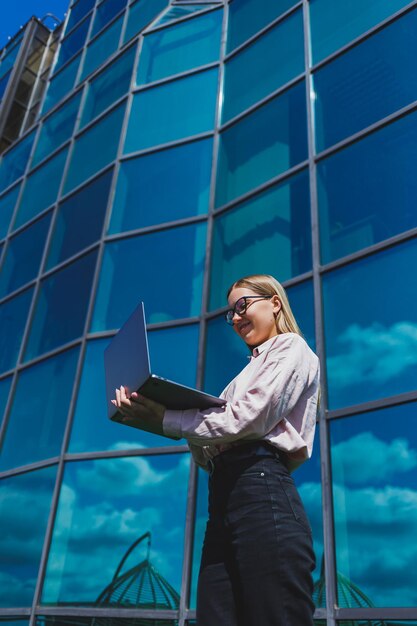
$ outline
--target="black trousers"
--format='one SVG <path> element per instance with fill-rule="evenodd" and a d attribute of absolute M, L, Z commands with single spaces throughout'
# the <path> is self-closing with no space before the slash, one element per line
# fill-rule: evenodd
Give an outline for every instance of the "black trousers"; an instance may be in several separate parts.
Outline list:
<path fill-rule="evenodd" d="M 312 600 L 313 583 L 311 573 L 315 565 L 311 531 L 301 500 L 289 472 L 280 460 L 272 456 L 250 456 L 250 445 L 247 458 L 231 458 L 214 469 L 209 482 L 209 519 L 207 524 L 198 583 L 197 608 L 197 626 L 313 626 L 314 606 Z"/>

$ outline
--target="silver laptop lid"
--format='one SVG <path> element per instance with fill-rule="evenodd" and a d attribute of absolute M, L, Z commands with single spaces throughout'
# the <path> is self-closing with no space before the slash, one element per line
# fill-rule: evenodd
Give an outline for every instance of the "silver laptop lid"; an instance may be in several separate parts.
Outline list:
<path fill-rule="evenodd" d="M 124 324 L 106 349 L 104 355 L 106 378 L 106 393 L 108 412 L 110 419 L 118 410 L 110 401 L 115 398 L 115 389 L 123 385 L 131 392 L 140 388 L 151 375 L 149 353 L 145 318 L 144 303 L 140 302 L 132 314 Z"/>

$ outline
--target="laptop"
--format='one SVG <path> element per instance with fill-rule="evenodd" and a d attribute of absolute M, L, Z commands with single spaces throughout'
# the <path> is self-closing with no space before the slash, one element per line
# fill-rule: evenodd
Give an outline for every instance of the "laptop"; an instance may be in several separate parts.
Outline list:
<path fill-rule="evenodd" d="M 136 309 L 114 337 L 104 353 L 108 415 L 110 419 L 117 422 L 122 421 L 122 416 L 111 402 L 115 397 L 115 389 L 122 385 L 130 392 L 136 391 L 147 397 L 164 405 L 169 409 L 185 409 L 194 408 L 203 409 L 225 405 L 225 400 L 163 378 L 151 372 L 145 316 L 144 303 L 140 302 Z"/>

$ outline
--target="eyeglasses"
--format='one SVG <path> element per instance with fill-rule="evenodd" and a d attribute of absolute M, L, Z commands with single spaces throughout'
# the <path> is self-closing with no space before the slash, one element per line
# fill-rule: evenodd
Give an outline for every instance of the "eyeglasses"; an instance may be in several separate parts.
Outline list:
<path fill-rule="evenodd" d="M 229 325 L 233 325 L 233 318 L 236 312 L 240 316 L 246 313 L 246 311 L 250 303 L 247 302 L 247 300 L 252 299 L 269 299 L 273 296 L 266 296 L 253 295 L 249 296 L 244 296 L 238 299 L 235 304 L 233 308 L 226 311 L 225 316 L 226 321 Z"/>

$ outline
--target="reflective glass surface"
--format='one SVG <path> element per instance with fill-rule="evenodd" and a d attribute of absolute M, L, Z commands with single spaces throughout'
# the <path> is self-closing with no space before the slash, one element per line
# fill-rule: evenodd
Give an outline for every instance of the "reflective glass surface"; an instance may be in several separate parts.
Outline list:
<path fill-rule="evenodd" d="M 125 94 L 129 89 L 132 70 L 134 60 L 135 48 L 131 47 L 127 52 L 122 55 L 115 61 L 103 72 L 98 76 L 92 80 L 88 87 L 87 97 L 83 109 L 81 121 L 81 127 L 91 121 L 114 102 Z"/>
<path fill-rule="evenodd" d="M 308 171 L 304 172 L 278 185 L 274 186 L 260 194 L 215 218 L 212 249 L 211 288 L 210 308 L 215 309 L 224 305 L 225 294 L 232 283 L 242 276 L 253 274 L 275 274 L 278 270 L 280 282 L 311 269 L 311 234 Z"/>
<path fill-rule="evenodd" d="M 205 391 L 214 395 L 219 395 L 227 385 L 247 364 L 250 351 L 242 339 L 240 339 L 231 326 L 226 323 L 223 315 L 209 321 L 207 325 L 207 334 L 205 359 L 204 388 Z M 227 305 L 226 292 L 224 295 L 224 304 Z M 221 358 L 218 357 L 221 352 Z"/>
<path fill-rule="evenodd" d="M 71 196 L 59 205 L 55 222 L 47 262 L 48 269 L 70 257 L 98 240 L 101 236 L 113 171 L 111 169 Z"/>
<path fill-rule="evenodd" d="M 80 80 L 84 78 L 99 67 L 107 58 L 117 50 L 121 31 L 123 23 L 123 15 L 114 22 L 99 36 L 90 44 L 86 48 Z"/>
<path fill-rule="evenodd" d="M 204 5 L 187 3 L 187 5 L 183 5 L 173 6 L 165 11 L 159 19 L 155 20 L 151 27 L 159 26 L 163 24 L 167 24 L 175 20 L 183 18 L 197 12 L 216 6 L 215 4 L 202 4 Z"/>
<path fill-rule="evenodd" d="M 224 100 L 222 118 L 224 122 L 233 117 L 304 71 L 303 15 L 301 9 L 291 15 L 243 50 L 225 63 Z"/>
<path fill-rule="evenodd" d="M 54 71 L 56 71 L 74 56 L 84 45 L 87 35 L 91 18 L 91 14 L 62 41 L 60 48 L 58 59 L 54 68 Z"/>
<path fill-rule="evenodd" d="M 72 6 L 68 20 L 66 28 L 66 32 L 68 32 L 89 12 L 95 4 L 94 0 L 79 0 L 76 4 Z"/>
<path fill-rule="evenodd" d="M 409 3 L 409 0 L 366 0 L 350 0 L 346 2 L 334 2 L 334 0 L 309 0 L 313 59 L 316 63 L 388 17 Z"/>
<path fill-rule="evenodd" d="M 196 605 L 197 591 L 197 583 L 200 564 L 204 537 L 205 533 L 208 516 L 208 473 L 200 468 L 198 470 L 197 495 L 195 517 L 194 539 L 193 546 L 192 573 L 190 595 L 190 608 L 195 609 Z"/>
<path fill-rule="evenodd" d="M 356 606 L 356 596 L 351 589 L 354 584 L 364 596 L 363 606 L 415 606 L 417 602 L 417 593 L 415 585 L 414 565 L 417 555 L 415 539 L 417 528 L 417 439 L 415 425 L 416 404 L 410 403 L 342 419 L 334 420 L 330 423 L 336 550 L 336 562 L 339 580 L 338 589 L 338 604 L 342 607 Z"/>
<path fill-rule="evenodd" d="M 129 9 L 128 20 L 124 35 L 124 43 L 129 40 L 137 34 L 155 18 L 168 4 L 168 0 L 139 0 L 132 3 Z"/>
<path fill-rule="evenodd" d="M 55 482 L 56 468 L 54 466 L 0 480 L 0 577 L 2 581 L 0 588 L 0 607 L 31 607 L 33 598 L 46 527 L 50 511 L 51 500 Z"/>
<path fill-rule="evenodd" d="M 37 276 L 51 219 L 51 212 L 9 240 L 0 270 L 0 298 L 17 289 L 33 279 Z"/>
<path fill-rule="evenodd" d="M 108 114 L 79 137 L 76 139 L 64 187 L 66 193 L 103 168 L 116 158 L 125 109 L 124 103 Z"/>
<path fill-rule="evenodd" d="M 245 41 L 295 4 L 295 0 L 241 0 L 238 2 L 231 2 L 229 9 L 228 43 L 227 48 L 229 52 Z"/>
<path fill-rule="evenodd" d="M 217 61 L 220 53 L 220 42 L 223 11 L 216 11 L 186 21 L 171 28 L 162 29 L 145 36 L 141 51 L 137 80 L 138 85 L 149 83 L 193 68 Z"/>
<path fill-rule="evenodd" d="M 35 135 L 35 132 L 33 131 L 6 153 L 2 155 L 0 162 L 0 192 L 5 189 L 21 176 L 25 172 L 31 151 Z"/>
<path fill-rule="evenodd" d="M 0 337 L 0 373 L 4 372 L 14 367 L 16 363 L 25 326 L 27 316 L 33 293 L 33 289 L 29 289 L 1 305 L 0 306 L 0 326 L 1 330 Z"/>
<path fill-rule="evenodd" d="M 49 84 L 42 109 L 42 113 L 46 113 L 51 108 L 57 104 L 73 87 L 82 55 L 80 54 L 72 60 L 59 74 L 53 76 Z M 82 4 L 84 0 L 80 0 L 80 4 Z"/>
<path fill-rule="evenodd" d="M 54 203 L 57 197 L 66 160 L 69 148 L 65 148 L 39 168 L 34 173 L 27 177 L 21 198 L 14 226 L 15 229 L 20 226 Z"/>
<path fill-rule="evenodd" d="M 42 597 L 42 604 L 82 604 L 130 608 L 163 609 L 178 608 L 182 567 L 186 500 L 190 458 L 188 454 L 124 458 L 67 463 L 62 486 Z M 142 537 L 119 571 L 118 567 L 128 549 Z"/>
<path fill-rule="evenodd" d="M 10 222 L 19 192 L 20 188 L 19 184 L 10 191 L 0 197 L 0 239 L 3 239 L 6 235 L 8 231 Z"/>
<path fill-rule="evenodd" d="M 175 148 L 168 149 L 137 158 L 121 161 L 109 229 L 110 233 L 125 231 L 205 213 L 208 209 L 212 155 L 212 138 L 189 143 Z"/>
<path fill-rule="evenodd" d="M 79 105 L 81 98 L 81 91 L 74 96 L 63 106 L 44 121 L 41 130 L 32 162 L 32 167 L 38 163 L 50 153 L 59 147 L 65 141 L 70 137 L 74 129 Z"/>
<path fill-rule="evenodd" d="M 91 38 L 104 28 L 126 5 L 126 0 L 103 0 L 98 6 L 95 14 L 93 28 L 90 37 Z"/>
<path fill-rule="evenodd" d="M 327 371 L 330 408 L 336 408 L 414 390 L 416 386 L 417 364 L 416 353 L 417 303 L 415 282 L 410 279 L 410 269 L 417 266 L 417 241 L 415 239 L 360 260 L 323 276 L 324 318 L 327 355 Z M 395 306 L 390 304 L 388 296 L 390 289 L 395 296 Z"/>
<path fill-rule="evenodd" d="M 106 244 L 91 330 L 119 329 L 141 299 L 146 303 L 147 323 L 153 323 L 198 315 L 200 310 L 206 239 L 206 225 L 202 224 L 176 228 Z M 162 288 L 155 289 L 156 284 Z"/>
<path fill-rule="evenodd" d="M 76 348 L 36 364 L 20 372 L 8 421 L 7 428 L 0 455 L 0 470 L 4 470 L 38 461 L 56 456 L 60 454 L 73 385 L 79 349 Z M 28 398 L 30 398 L 30 410 L 28 410 Z"/>
<path fill-rule="evenodd" d="M 303 81 L 276 98 L 275 98 L 221 133 L 216 194 L 216 206 L 222 205 L 274 177 L 307 158 L 307 140 L 305 86 Z"/>
<path fill-rule="evenodd" d="M 318 194 L 320 214 L 321 258 L 324 263 L 354 252 L 417 226 L 417 214 L 415 208 L 415 200 L 417 193 L 417 182 L 414 169 L 414 164 L 417 158 L 417 117 L 415 113 L 402 118 L 318 163 Z"/>
<path fill-rule="evenodd" d="M 25 361 L 79 337 L 83 333 L 97 253 L 94 251 L 85 256 L 43 280 L 40 288 L 25 355 Z"/>
<path fill-rule="evenodd" d="M 87 347 L 69 446 L 69 452 L 81 452 L 95 450 L 115 450 L 172 445 L 178 445 L 186 441 L 176 441 L 112 422 L 107 417 L 103 355 L 109 339 L 90 341 Z M 196 386 L 196 378 L 198 343 L 198 325 L 188 325 L 179 327 L 153 331 L 148 333 L 150 359 L 152 372 L 158 375 L 192 387 Z M 182 354 L 179 368 L 178 354 Z"/>
<path fill-rule="evenodd" d="M 417 10 L 408 13 L 403 17 L 324 67 L 314 74 L 316 137 L 317 150 L 319 151 L 366 127 L 417 99 L 417 83 L 409 79 L 414 70 L 414 60 L 417 55 L 417 41 L 415 34 L 417 27 Z"/>
<path fill-rule="evenodd" d="M 132 152 L 212 130 L 214 124 L 215 108 L 217 89 L 218 73 L 217 68 L 177 80 L 136 94 L 133 100 L 124 150 L 125 153 Z"/>
<path fill-rule="evenodd" d="M 312 350 L 316 351 L 315 330 L 314 297 L 313 294 L 313 285 L 311 280 L 287 288 L 286 291 L 292 311 L 304 338 L 307 342 Z"/>
<path fill-rule="evenodd" d="M 0 380 L 0 428 L 1 426 L 4 415 L 4 412 L 7 404 L 9 392 L 12 380 L 11 376 Z"/>

